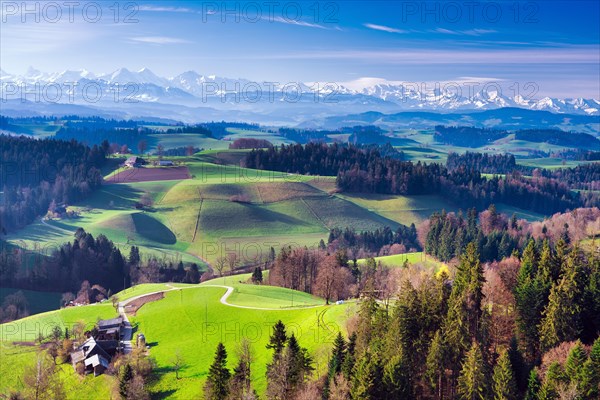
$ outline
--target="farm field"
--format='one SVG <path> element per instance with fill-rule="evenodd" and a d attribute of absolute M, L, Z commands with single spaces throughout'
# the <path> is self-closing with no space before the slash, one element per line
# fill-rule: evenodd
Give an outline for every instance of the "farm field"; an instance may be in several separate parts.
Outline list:
<path fill-rule="evenodd" d="M 457 207 L 440 196 L 397 196 L 373 194 L 335 193 L 335 178 L 307 176 L 260 170 L 248 169 L 233 165 L 220 165 L 200 160 L 215 156 L 218 152 L 212 151 L 189 157 L 178 157 L 176 161 L 185 165 L 179 168 L 135 168 L 136 179 L 126 178 L 129 183 L 107 184 L 82 203 L 68 206 L 68 210 L 76 212 L 78 217 L 56 220 L 40 220 L 7 237 L 9 244 L 40 252 L 47 251 L 71 240 L 77 228 L 81 227 L 94 235 L 104 234 L 127 254 L 131 245 L 139 246 L 143 257 L 152 257 L 176 264 L 181 260 L 187 263 L 196 263 L 205 268 L 205 262 L 212 263 L 229 252 L 240 254 L 240 265 L 256 262 L 273 247 L 277 250 L 284 245 L 316 247 L 321 239 L 326 239 L 330 229 L 336 227 L 351 227 L 357 230 L 372 230 L 386 226 L 396 229 L 400 225 L 419 224 L 437 210 L 458 211 Z M 530 220 L 538 220 L 543 216 L 498 204 L 500 211 Z M 154 203 L 142 211 L 134 206 L 143 196 L 150 197 Z M 139 174 L 148 174 L 144 179 L 168 179 L 139 182 Z M 121 181 L 122 173 L 111 175 L 111 181 Z M 244 152 L 232 151 L 234 155 Z"/>
<path fill-rule="evenodd" d="M 458 207 L 439 196 L 433 195 L 410 196 L 374 194 L 353 194 L 346 193 L 336 195 L 347 200 L 363 208 L 374 212 L 395 222 L 409 226 L 413 223 L 416 225 L 429 217 L 433 213 L 444 209 L 449 212 L 452 211 L 458 211 Z"/>
<path fill-rule="evenodd" d="M 184 168 L 135 168 L 135 178 L 122 179 L 122 173 L 111 176 L 111 181 L 127 180 L 127 183 L 107 184 L 83 202 L 69 206 L 68 210 L 76 213 L 77 217 L 52 220 L 40 220 L 7 237 L 10 244 L 37 251 L 47 251 L 73 239 L 74 232 L 80 227 L 95 235 L 104 234 L 127 254 L 132 244 L 138 246 L 143 257 L 155 257 L 175 264 L 180 261 L 203 265 L 204 260 L 211 263 L 228 252 L 235 251 L 242 256 L 241 263 L 254 263 L 272 247 L 278 249 L 285 245 L 316 247 L 321 239 L 326 239 L 330 228 L 351 226 L 358 230 L 372 230 L 386 226 L 397 227 L 398 221 L 342 197 L 329 195 L 335 188 L 335 177 L 317 177 L 248 169 L 230 165 L 219 165 L 201 161 L 195 156 L 178 159 L 189 169 L 190 179 L 177 179 L 185 177 Z M 154 204 L 141 210 L 135 206 L 143 196 L 150 197 Z M 139 174 L 149 174 L 141 180 Z M 147 179 L 168 179 L 147 181 Z"/>
<path fill-rule="evenodd" d="M 186 133 L 175 133 L 173 134 L 153 134 L 149 135 L 149 142 L 150 150 L 153 151 L 157 150 L 158 145 L 162 145 L 166 149 L 192 146 L 197 148 L 210 150 L 221 149 L 227 149 L 229 145 L 229 142 L 224 140 L 220 140 L 200 134 Z M 167 128 L 173 128 L 172 126 Z"/>
<path fill-rule="evenodd" d="M 106 181 L 107 183 L 112 184 L 130 183 L 154 181 L 182 180 L 189 178 L 189 173 L 187 167 L 163 167 L 149 168 L 145 167 L 143 168 L 125 168 L 116 173 L 111 175 Z"/>
<path fill-rule="evenodd" d="M 287 144 L 285 145 L 296 143 L 286 138 L 273 133 L 261 131 L 249 130 L 242 129 L 236 128 L 225 128 L 230 134 L 224 137 L 223 139 L 229 141 L 233 141 L 240 138 L 248 138 L 263 139 L 268 141 L 277 146 L 283 144 Z"/>

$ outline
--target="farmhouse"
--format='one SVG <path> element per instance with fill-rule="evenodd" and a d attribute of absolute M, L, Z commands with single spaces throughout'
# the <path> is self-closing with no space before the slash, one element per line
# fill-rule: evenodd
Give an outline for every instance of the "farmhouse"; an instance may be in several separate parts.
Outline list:
<path fill-rule="evenodd" d="M 105 340 L 101 341 L 90 337 L 70 355 L 73 368 L 77 371 L 80 364 L 82 367 L 82 371 L 86 374 L 94 373 L 94 377 L 103 373 L 108 367 L 112 358 L 118 352 L 118 341 Z"/>
<path fill-rule="evenodd" d="M 121 340 L 121 333 L 124 326 L 122 317 L 112 319 L 106 320 L 102 320 L 98 321 L 96 329 L 97 333 L 95 337 L 99 340 Z"/>
<path fill-rule="evenodd" d="M 102 374 L 108 367 L 114 355 L 121 350 L 119 344 L 122 337 L 124 327 L 123 318 L 120 317 L 108 320 L 99 320 L 91 336 L 82 344 L 75 349 L 70 355 L 73 367 L 76 371 L 88 374 L 94 373 L 94 377 Z"/>
<path fill-rule="evenodd" d="M 140 166 L 144 164 L 144 160 L 140 157 L 134 156 L 130 156 L 125 162 L 125 166 L 132 168 L 140 167 Z"/>

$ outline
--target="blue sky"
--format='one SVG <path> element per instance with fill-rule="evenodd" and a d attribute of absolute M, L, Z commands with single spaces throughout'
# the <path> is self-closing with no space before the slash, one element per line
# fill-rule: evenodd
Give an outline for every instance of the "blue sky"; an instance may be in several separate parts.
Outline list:
<path fill-rule="evenodd" d="M 375 78 L 395 81 L 428 82 L 461 80 L 517 82 L 519 87 L 535 81 L 541 95 L 565 97 L 600 97 L 600 4 L 597 0 L 581 1 L 440 1 L 436 2 L 402 1 L 275 2 L 196 2 L 190 1 L 84 2 L 71 12 L 65 2 L 57 1 L 58 10 L 35 2 L 27 3 L 29 13 L 23 12 L 22 3 L 2 0 L 0 28 L 0 68 L 10 73 L 22 73 L 30 66 L 50 72 L 72 69 L 86 69 L 98 73 L 109 72 L 124 66 L 134 71 L 146 66 L 160 76 L 172 76 L 191 69 L 203 74 L 282 82 L 311 81 L 370 82 Z M 97 16 L 97 4 L 102 8 L 102 17 Z M 119 13 L 115 13 L 114 3 L 118 5 Z M 82 5 L 87 5 L 85 17 Z"/>

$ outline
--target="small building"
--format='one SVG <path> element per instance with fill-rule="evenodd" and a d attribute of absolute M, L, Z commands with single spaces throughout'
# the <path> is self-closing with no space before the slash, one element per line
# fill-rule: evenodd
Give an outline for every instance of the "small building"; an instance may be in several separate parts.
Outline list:
<path fill-rule="evenodd" d="M 133 168 L 139 167 L 145 163 L 145 161 L 140 157 L 135 156 L 131 156 L 126 160 L 124 164 L 128 167 Z"/>
<path fill-rule="evenodd" d="M 117 341 L 121 339 L 122 329 L 124 328 L 123 319 L 122 317 L 106 320 L 101 320 L 97 322 L 96 328 L 96 332 L 97 332 L 95 336 L 97 340 L 115 340 Z"/>
<path fill-rule="evenodd" d="M 137 335 L 137 344 L 136 342 L 137 347 L 146 347 L 146 339 L 144 335 L 144 334 L 141 333 Z"/>
<path fill-rule="evenodd" d="M 90 374 L 92 373 L 97 376 L 103 373 L 108 367 L 113 355 L 118 351 L 118 342 L 112 341 L 97 341 L 92 337 L 88 339 L 73 352 L 70 354 L 72 366 L 76 371 L 79 364 L 83 364 L 83 370 L 85 374 Z"/>

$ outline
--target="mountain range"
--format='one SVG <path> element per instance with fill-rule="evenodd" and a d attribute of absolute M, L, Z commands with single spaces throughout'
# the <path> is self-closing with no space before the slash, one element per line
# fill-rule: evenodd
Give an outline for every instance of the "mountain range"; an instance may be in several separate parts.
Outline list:
<path fill-rule="evenodd" d="M 311 83 L 279 83 L 255 82 L 241 78 L 228 78 L 188 71 L 173 77 L 160 77 L 147 68 L 135 72 L 123 67 L 111 73 L 96 74 L 86 70 L 69 70 L 58 73 L 46 73 L 30 67 L 24 75 L 16 75 L 0 70 L 0 84 L 3 113 L 16 115 L 23 114 L 46 114 L 57 108 L 62 111 L 95 110 L 97 114 L 133 117 L 153 116 L 191 122 L 198 122 L 213 119 L 243 120 L 275 124 L 300 124 L 318 119 L 369 112 L 394 113 L 410 111 L 427 111 L 446 113 L 492 110 L 506 107 L 565 114 L 595 116 L 600 115 L 600 101 L 596 99 L 563 99 L 546 97 L 539 99 L 527 99 L 521 95 L 509 96 L 497 90 L 476 93 L 470 96 L 459 94 L 453 88 L 420 90 L 412 84 L 367 79 L 363 85 Z"/>

